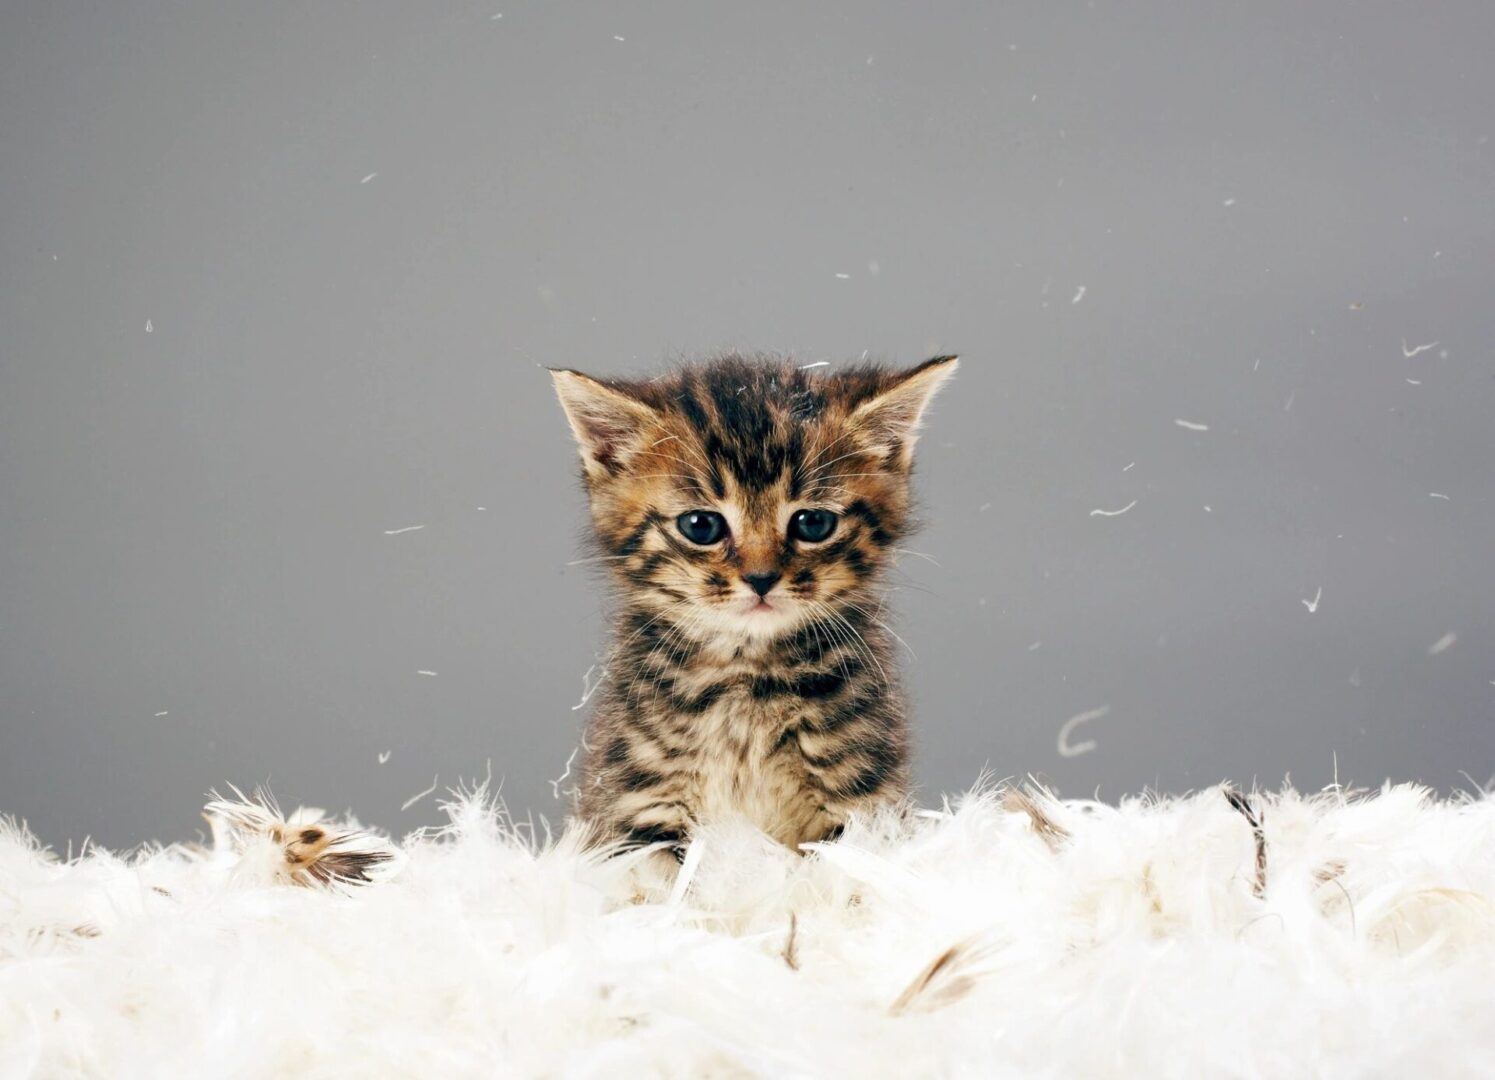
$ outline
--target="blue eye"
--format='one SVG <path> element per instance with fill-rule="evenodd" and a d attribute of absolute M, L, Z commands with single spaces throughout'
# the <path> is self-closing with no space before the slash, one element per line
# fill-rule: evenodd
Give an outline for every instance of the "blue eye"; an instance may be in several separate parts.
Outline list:
<path fill-rule="evenodd" d="M 686 539 L 697 545 L 705 546 L 717 543 L 727 534 L 727 526 L 722 514 L 710 511 L 697 510 L 687 512 L 679 516 L 676 523 L 679 531 Z"/>
<path fill-rule="evenodd" d="M 788 528 L 788 534 L 791 539 L 814 543 L 827 539 L 835 531 L 837 516 L 833 511 L 816 508 L 799 510 L 791 517 Z"/>

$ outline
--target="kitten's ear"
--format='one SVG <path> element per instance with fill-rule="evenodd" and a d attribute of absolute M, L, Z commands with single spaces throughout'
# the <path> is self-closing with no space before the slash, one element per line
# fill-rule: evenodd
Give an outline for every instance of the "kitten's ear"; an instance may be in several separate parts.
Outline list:
<path fill-rule="evenodd" d="M 940 356 L 928 360 L 897 376 L 893 384 L 857 407 L 849 421 L 862 430 L 872 445 L 882 449 L 889 464 L 908 466 L 924 412 L 936 392 L 958 368 L 958 356 Z"/>
<path fill-rule="evenodd" d="M 629 455 L 637 449 L 644 430 L 658 415 L 651 407 L 624 392 L 608 386 L 590 377 L 571 370 L 551 369 L 551 375 L 559 400 L 574 433 L 588 474 L 600 478 L 618 473 Z"/>

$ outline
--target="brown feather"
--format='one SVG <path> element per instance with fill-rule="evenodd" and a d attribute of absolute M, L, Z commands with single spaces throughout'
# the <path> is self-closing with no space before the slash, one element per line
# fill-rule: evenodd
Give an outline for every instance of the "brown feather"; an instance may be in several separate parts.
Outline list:
<path fill-rule="evenodd" d="M 1040 798 L 1051 801 L 1052 797 L 1046 791 L 1025 786 L 1021 788 L 1009 788 L 1003 796 L 1003 805 L 1008 811 L 1024 813 L 1028 816 L 1035 832 L 1051 849 L 1057 851 L 1070 837 L 1070 831 L 1051 817 L 1040 804 Z"/>
<path fill-rule="evenodd" d="M 320 812 L 301 810 L 285 818 L 270 793 L 259 787 L 249 797 L 233 787 L 234 799 L 215 797 L 204 807 L 204 815 L 213 829 L 216 842 L 241 856 L 253 842 L 267 840 L 280 848 L 282 861 L 276 872 L 280 880 L 296 886 L 330 888 L 367 885 L 385 877 L 396 860 L 395 849 L 380 838 L 357 828 L 320 823 Z"/>
<path fill-rule="evenodd" d="M 890 1015 L 899 1015 L 912 1011 L 929 1011 L 949 1005 L 965 996 L 977 984 L 977 972 L 972 970 L 989 952 L 978 938 L 972 937 L 952 945 L 937 956 L 916 975 L 889 1007 Z"/>
<path fill-rule="evenodd" d="M 1255 848 L 1255 860 L 1252 890 L 1254 895 L 1259 898 L 1264 896 L 1267 882 L 1267 847 L 1264 829 L 1264 811 L 1256 811 L 1248 798 L 1233 787 L 1227 784 L 1222 787 L 1222 793 L 1231 806 L 1245 818 L 1252 831 Z"/>

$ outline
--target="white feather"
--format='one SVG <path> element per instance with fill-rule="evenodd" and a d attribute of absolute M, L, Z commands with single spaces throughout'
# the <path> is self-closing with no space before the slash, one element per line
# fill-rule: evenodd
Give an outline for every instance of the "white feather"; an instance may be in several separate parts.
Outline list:
<path fill-rule="evenodd" d="M 1257 898 L 1252 827 L 1215 789 L 1181 799 L 1131 799 L 1118 806 L 1037 796 L 1029 804 L 1059 828 L 1043 834 L 1020 802 L 983 788 L 938 812 L 854 822 L 840 842 L 792 853 L 739 823 L 709 829 L 690 846 L 684 873 L 665 855 L 597 857 L 570 835 L 543 842 L 514 824 L 482 787 L 447 801 L 448 828 L 406 838 L 392 878 L 338 891 L 288 886 L 246 816 L 213 850 L 149 847 L 121 857 L 93 847 L 69 863 L 44 852 L 18 827 L 0 827 L 0 1076 L 921 1076 L 1480 1075 L 1495 1061 L 1495 799 L 1439 800 L 1410 785 L 1354 800 L 1334 792 L 1250 796 L 1266 833 L 1265 895 Z M 933 961 L 960 946 L 923 986 Z"/>

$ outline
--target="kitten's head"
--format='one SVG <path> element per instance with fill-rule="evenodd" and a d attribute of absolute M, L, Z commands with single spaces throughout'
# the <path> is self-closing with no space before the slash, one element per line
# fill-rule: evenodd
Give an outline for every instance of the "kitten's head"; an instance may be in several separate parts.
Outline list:
<path fill-rule="evenodd" d="M 595 379 L 567 369 L 552 372 L 559 398 L 579 444 L 598 542 L 608 565 L 633 606 L 666 616 L 692 636 L 766 640 L 791 632 L 818 614 L 861 605 L 901 536 L 911 527 L 909 485 L 913 447 L 922 414 L 934 393 L 956 368 L 956 357 L 937 357 L 904 372 L 863 365 L 835 370 L 730 355 L 649 381 Z"/>

